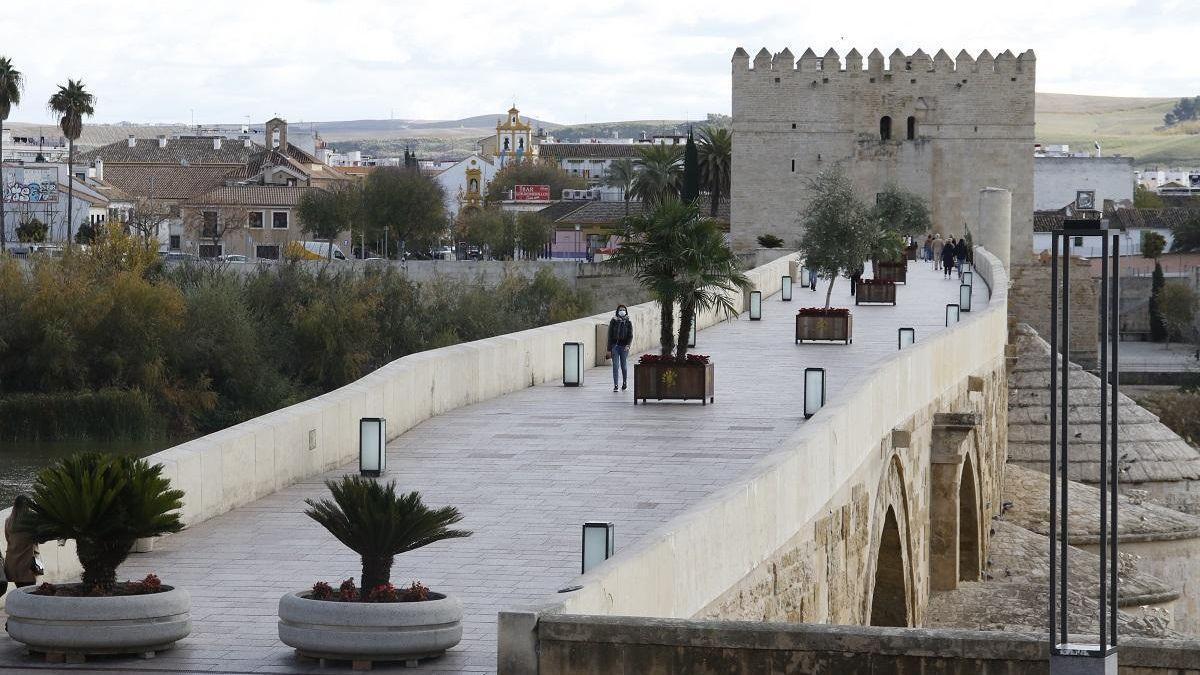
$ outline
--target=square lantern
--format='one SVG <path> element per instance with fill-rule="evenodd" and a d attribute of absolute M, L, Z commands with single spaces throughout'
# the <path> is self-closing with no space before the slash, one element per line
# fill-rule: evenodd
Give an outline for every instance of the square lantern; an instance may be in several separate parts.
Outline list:
<path fill-rule="evenodd" d="M 967 271 L 963 273 L 961 281 L 964 284 L 969 285 L 973 285 L 973 272 Z"/>
<path fill-rule="evenodd" d="M 360 418 L 360 450 L 359 454 L 360 466 L 360 475 L 377 477 L 385 473 L 386 449 L 386 421 L 382 418 Z"/>
<path fill-rule="evenodd" d="M 762 292 L 757 290 L 750 293 L 750 301 L 749 310 L 750 320 L 761 320 L 762 316 Z"/>
<path fill-rule="evenodd" d="M 971 312 L 972 286 L 967 284 L 960 284 L 959 302 L 960 310 L 964 312 Z"/>
<path fill-rule="evenodd" d="M 825 370 L 821 368 L 806 368 L 804 372 L 804 419 L 810 419 L 825 403 Z"/>
<path fill-rule="evenodd" d="M 781 297 L 781 301 L 792 301 L 793 283 L 793 278 L 789 275 L 782 276 Z"/>
<path fill-rule="evenodd" d="M 956 304 L 947 304 L 945 312 L 945 326 L 949 326 L 954 323 L 958 322 L 960 318 L 960 307 Z"/>
<path fill-rule="evenodd" d="M 688 339 L 688 347 L 692 348 L 696 347 L 697 337 L 697 317 L 694 315 L 692 321 Z"/>
<path fill-rule="evenodd" d="M 586 573 L 597 565 L 611 557 L 615 552 L 615 528 L 612 522 L 588 521 L 583 524 L 582 537 L 582 559 L 581 572 Z"/>
<path fill-rule="evenodd" d="M 902 327 L 898 329 L 898 349 L 903 349 L 914 344 L 915 342 L 915 328 L 911 327 Z"/>
<path fill-rule="evenodd" d="M 577 342 L 565 342 L 563 346 L 563 385 L 569 387 L 577 387 L 583 384 L 585 368 L 584 363 L 585 351 L 583 343 Z"/>

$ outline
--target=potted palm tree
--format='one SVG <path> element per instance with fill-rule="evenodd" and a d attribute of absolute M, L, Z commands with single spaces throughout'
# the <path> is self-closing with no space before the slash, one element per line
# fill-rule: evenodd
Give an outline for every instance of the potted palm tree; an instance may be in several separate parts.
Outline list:
<path fill-rule="evenodd" d="M 456 508 L 448 506 L 433 510 L 425 506 L 418 491 L 397 495 L 395 481 L 384 484 L 355 474 L 325 482 L 333 499 L 308 500 L 306 514 L 361 557 L 361 586 L 348 579 L 336 589 L 324 582 L 316 583 L 313 588 L 284 595 L 279 602 L 279 639 L 307 658 L 351 660 L 355 669 L 370 669 L 372 662 L 401 660 L 412 666 L 420 659 L 438 656 L 461 640 L 462 606 L 458 600 L 414 582 L 410 586 L 398 589 L 390 583 L 394 556 L 443 540 L 471 536 L 469 531 L 450 528 L 463 518 Z"/>
<path fill-rule="evenodd" d="M 622 232 L 623 244 L 612 260 L 631 272 L 661 305 L 660 353 L 643 355 L 634 368 L 634 400 L 698 400 L 705 404 L 714 400 L 714 365 L 706 355 L 688 354 L 688 338 L 697 312 L 715 310 L 727 317 L 736 316 L 739 308 L 732 299 L 753 286 L 740 268 L 736 257 L 728 247 L 716 222 L 699 216 L 699 207 L 668 198 L 649 215 L 627 218 Z M 680 314 L 678 333 L 674 333 L 674 307 L 678 302 Z"/>
<path fill-rule="evenodd" d="M 74 540 L 82 572 L 80 583 L 32 586 L 19 589 L 7 598 L 8 635 L 52 661 L 95 654 L 118 653 L 150 654 L 169 647 L 190 633 L 190 597 L 186 591 L 162 584 L 153 574 L 140 581 L 117 582 L 117 570 L 138 539 L 179 532 L 183 491 L 172 489 L 159 464 L 153 465 L 142 459 L 91 452 L 73 455 L 42 471 L 35 481 L 31 505 L 13 525 L 39 543 L 55 540 Z"/>
<path fill-rule="evenodd" d="M 830 307 L 833 286 L 840 275 L 855 276 L 869 256 L 876 232 L 875 223 L 855 193 L 852 183 L 840 168 L 835 167 L 819 174 L 810 181 L 809 188 L 813 196 L 802 216 L 803 235 L 798 246 L 806 267 L 829 279 L 824 307 L 803 308 L 797 312 L 795 341 L 840 341 L 848 345 L 853 342 L 852 315 L 848 309 Z"/>

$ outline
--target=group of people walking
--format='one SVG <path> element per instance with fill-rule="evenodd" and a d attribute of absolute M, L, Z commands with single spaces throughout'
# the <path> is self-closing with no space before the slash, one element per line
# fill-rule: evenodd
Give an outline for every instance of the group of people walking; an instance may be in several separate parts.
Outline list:
<path fill-rule="evenodd" d="M 955 239 L 952 235 L 943 240 L 940 233 L 927 235 L 922 250 L 924 260 L 932 260 L 934 264 L 934 270 L 940 270 L 944 271 L 944 277 L 949 278 L 956 266 L 960 268 L 967 259 L 969 254 L 968 246 L 964 238 Z"/>

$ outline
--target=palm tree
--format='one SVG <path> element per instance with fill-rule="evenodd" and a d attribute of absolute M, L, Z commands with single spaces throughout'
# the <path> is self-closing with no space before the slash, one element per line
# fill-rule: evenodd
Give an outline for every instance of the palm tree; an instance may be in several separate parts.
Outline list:
<path fill-rule="evenodd" d="M 183 492 L 171 488 L 169 479 L 162 476 L 163 466 L 129 456 L 89 452 L 73 455 L 42 471 L 36 478 L 30 510 L 14 525 L 37 542 L 74 539 L 82 571 L 81 580 L 86 588 L 111 592 L 116 583 L 116 570 L 127 557 L 137 539 L 178 532 L 183 529 L 180 514 Z"/>
<path fill-rule="evenodd" d="M 333 499 L 305 500 L 310 508 L 304 513 L 320 524 L 343 544 L 360 555 L 362 564 L 361 588 L 364 600 L 370 590 L 389 583 L 394 556 L 441 540 L 471 536 L 471 531 L 448 529 L 452 525 L 461 521 L 462 516 L 456 508 L 449 506 L 434 510 L 424 505 L 418 492 L 397 495 L 394 480 L 386 485 L 357 475 L 347 475 L 338 480 L 326 480 Z"/>
<path fill-rule="evenodd" d="M 0 130 L 2 130 L 3 123 L 10 115 L 12 107 L 19 104 L 23 87 L 23 78 L 22 73 L 14 68 L 9 58 L 0 56 Z M 4 182 L 2 164 L 3 153 L 2 134 L 0 134 L 0 252 L 6 250 L 6 224 L 4 210 L 3 192 Z"/>
<path fill-rule="evenodd" d="M 60 116 L 59 125 L 69 143 L 67 188 L 68 188 L 67 225 L 68 226 L 67 241 L 68 247 L 73 240 L 73 175 L 74 143 L 81 134 L 84 116 L 91 117 L 94 113 L 94 105 L 96 101 L 94 95 L 87 91 L 83 82 L 69 79 L 67 85 L 60 85 L 58 91 L 51 96 L 48 102 L 48 107 L 50 111 Z"/>
<path fill-rule="evenodd" d="M 690 217 L 680 229 L 679 238 L 681 244 L 680 261 L 675 280 L 676 291 L 680 306 L 680 323 L 675 357 L 681 361 L 687 359 L 688 339 L 696 313 L 715 308 L 728 318 L 738 315 L 738 305 L 734 303 L 733 292 L 738 291 L 736 297 L 753 288 L 753 284 L 744 273 L 736 256 L 724 241 L 723 233 L 715 220 L 699 217 L 699 206 L 689 205 Z"/>
<path fill-rule="evenodd" d="M 721 197 L 728 196 L 730 190 L 732 135 L 728 128 L 708 126 L 700 130 L 700 139 L 698 146 L 700 167 L 703 183 L 710 192 L 711 202 L 710 217 L 716 217 Z"/>
<path fill-rule="evenodd" d="M 667 199 L 650 213 L 624 218 L 621 231 L 622 245 L 611 260 L 622 268 L 632 273 L 642 286 L 648 289 L 660 304 L 660 353 L 667 357 L 674 351 L 675 339 L 672 329 L 674 322 L 674 304 L 678 296 L 677 273 L 683 262 L 680 258 L 683 249 L 682 230 L 694 211 L 676 199 Z"/>
<path fill-rule="evenodd" d="M 654 144 L 639 149 L 639 157 L 633 161 L 638 173 L 633 188 L 634 195 L 641 199 L 647 206 L 654 207 L 671 198 L 679 198 L 682 176 L 682 149 L 678 146 Z"/>
<path fill-rule="evenodd" d="M 637 171 L 632 160 L 628 158 L 622 158 L 610 164 L 605 176 L 605 186 L 619 188 L 622 192 L 622 196 L 625 203 L 625 215 L 629 216 L 629 202 L 632 196 L 632 190 L 637 177 Z"/>

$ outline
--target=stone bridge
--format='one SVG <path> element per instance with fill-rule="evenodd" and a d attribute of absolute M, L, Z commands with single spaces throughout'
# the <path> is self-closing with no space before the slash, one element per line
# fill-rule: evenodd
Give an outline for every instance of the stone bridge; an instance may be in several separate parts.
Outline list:
<path fill-rule="evenodd" d="M 186 495 L 184 512 L 189 528 L 130 558 L 121 575 L 135 578 L 151 571 L 192 592 L 194 633 L 153 662 L 120 662 L 120 668 L 174 671 L 311 672 L 317 667 L 294 656 L 276 637 L 276 604 L 281 594 L 358 574 L 358 559 L 303 515 L 304 499 L 324 494 L 322 480 L 356 470 L 357 419 L 371 415 L 388 418 L 388 477 L 423 493 L 428 503 L 457 505 L 474 537 L 431 545 L 398 558 L 393 575 L 398 584 L 416 579 L 464 600 L 464 640 L 457 648 L 417 669 L 426 672 L 559 672 L 539 643 L 539 618 L 625 615 L 694 621 L 738 619 L 880 626 L 920 626 L 930 592 L 979 577 L 987 550 L 989 518 L 997 512 L 1006 437 L 1006 273 L 994 256 L 979 248 L 973 310 L 954 326 L 944 327 L 944 306 L 958 300 L 959 283 L 912 262 L 908 284 L 898 288 L 898 306 L 855 306 L 853 345 L 793 344 L 794 311 L 824 297 L 797 286 L 793 302 L 781 302 L 778 291 L 793 255 L 753 269 L 749 276 L 765 296 L 762 322 L 702 315 L 698 349 L 717 363 L 716 404 L 631 404 L 629 392 L 612 393 L 598 338 L 605 315 L 407 356 L 341 389 L 154 455 Z M 617 555 L 580 578 L 580 525 L 587 520 L 613 521 L 617 529 Z M 828 405 L 806 422 L 801 412 L 803 367 L 824 366 L 828 379 Z M 591 364 L 584 388 L 561 387 L 561 344 L 583 341 Z M 658 332 L 656 307 L 649 303 L 632 307 L 637 351 L 651 350 Z M 52 581 L 77 573 L 72 545 L 43 547 Z M 0 637 L 0 669 L 29 664 L 16 642 Z M 915 327 L 917 344 L 897 350 L 897 328 Z M 851 306 L 843 280 L 835 287 L 834 306 Z"/>

